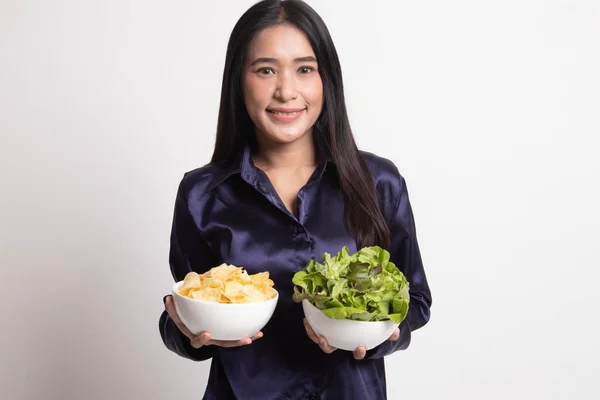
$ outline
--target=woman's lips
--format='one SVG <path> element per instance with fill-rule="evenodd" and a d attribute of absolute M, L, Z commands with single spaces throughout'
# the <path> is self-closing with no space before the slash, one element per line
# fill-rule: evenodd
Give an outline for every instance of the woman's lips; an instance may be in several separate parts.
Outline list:
<path fill-rule="evenodd" d="M 270 117 L 271 118 L 279 122 L 292 122 L 297 120 L 304 113 L 306 109 L 267 109 L 267 112 Z"/>

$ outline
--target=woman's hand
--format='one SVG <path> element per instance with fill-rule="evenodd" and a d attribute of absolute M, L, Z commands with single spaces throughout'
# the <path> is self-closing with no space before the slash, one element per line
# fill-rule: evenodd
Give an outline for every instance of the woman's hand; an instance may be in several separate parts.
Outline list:
<path fill-rule="evenodd" d="M 251 338 L 246 338 L 236 341 L 232 341 L 210 340 L 210 332 L 203 332 L 199 335 L 195 335 L 187 329 L 178 316 L 175 307 L 171 294 L 165 297 L 165 308 L 169 316 L 181 332 L 190 339 L 191 346 L 197 349 L 203 346 L 207 346 L 212 345 L 222 347 L 236 347 L 250 344 L 255 340 L 259 339 L 264 335 L 260 331 Z"/>
<path fill-rule="evenodd" d="M 318 337 L 308 322 L 305 317 L 304 322 L 305 329 L 308 335 L 314 343 L 318 344 L 325 353 L 329 354 L 338 349 L 329 345 L 326 338 L 322 336 Z M 353 351 L 353 355 L 356 360 L 360 360 L 364 358 L 366 354 L 366 348 L 362 346 Z M 396 328 L 395 330 L 388 340 L 394 341 L 398 341 L 400 335 L 399 328 Z"/>

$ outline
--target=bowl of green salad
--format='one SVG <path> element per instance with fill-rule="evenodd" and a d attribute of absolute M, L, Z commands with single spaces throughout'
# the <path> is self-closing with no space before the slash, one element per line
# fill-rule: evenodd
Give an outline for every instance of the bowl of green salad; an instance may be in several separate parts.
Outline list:
<path fill-rule="evenodd" d="M 302 304 L 305 317 L 315 333 L 326 338 L 329 345 L 342 350 L 353 351 L 362 346 L 369 350 L 379 345 L 389 338 L 407 315 L 410 301 L 409 290 L 409 283 L 404 275 L 390 259 L 390 252 L 378 246 L 365 247 L 350 255 L 346 245 L 333 257 L 328 253 L 323 253 L 323 261 L 310 260 L 304 268 L 294 274 L 292 281 L 294 285 L 293 301 Z"/>

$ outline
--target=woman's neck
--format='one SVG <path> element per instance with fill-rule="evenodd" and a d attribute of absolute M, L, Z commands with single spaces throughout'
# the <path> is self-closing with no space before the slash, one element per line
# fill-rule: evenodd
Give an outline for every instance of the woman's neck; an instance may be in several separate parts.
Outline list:
<path fill-rule="evenodd" d="M 317 166 L 316 154 L 312 134 L 306 134 L 301 138 L 291 143 L 285 145 L 272 143 L 266 143 L 259 141 L 257 151 L 253 156 L 253 161 L 256 166 L 264 171 L 273 170 L 295 170 L 303 168 L 313 168 Z"/>

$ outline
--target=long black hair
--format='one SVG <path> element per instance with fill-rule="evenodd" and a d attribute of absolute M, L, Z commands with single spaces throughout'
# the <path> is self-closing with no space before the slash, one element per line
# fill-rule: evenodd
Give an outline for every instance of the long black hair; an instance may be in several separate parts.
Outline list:
<path fill-rule="evenodd" d="M 245 107 L 241 90 L 243 65 L 249 44 L 259 31 L 269 27 L 282 24 L 291 24 L 305 33 L 316 55 L 319 73 L 323 84 L 324 102 L 322 111 L 313 130 L 316 146 L 332 158 L 338 172 L 339 181 L 345 204 L 345 218 L 347 227 L 359 247 L 377 245 L 388 248 L 390 241 L 390 232 L 380 209 L 372 177 L 363 158 L 358 149 L 352 133 L 345 103 L 341 66 L 334 43 L 324 22 L 315 10 L 301 0 L 265 0 L 257 3 L 243 14 L 231 33 L 227 49 L 222 85 L 215 147 L 211 162 L 231 161 L 251 142 L 254 127 Z"/>

